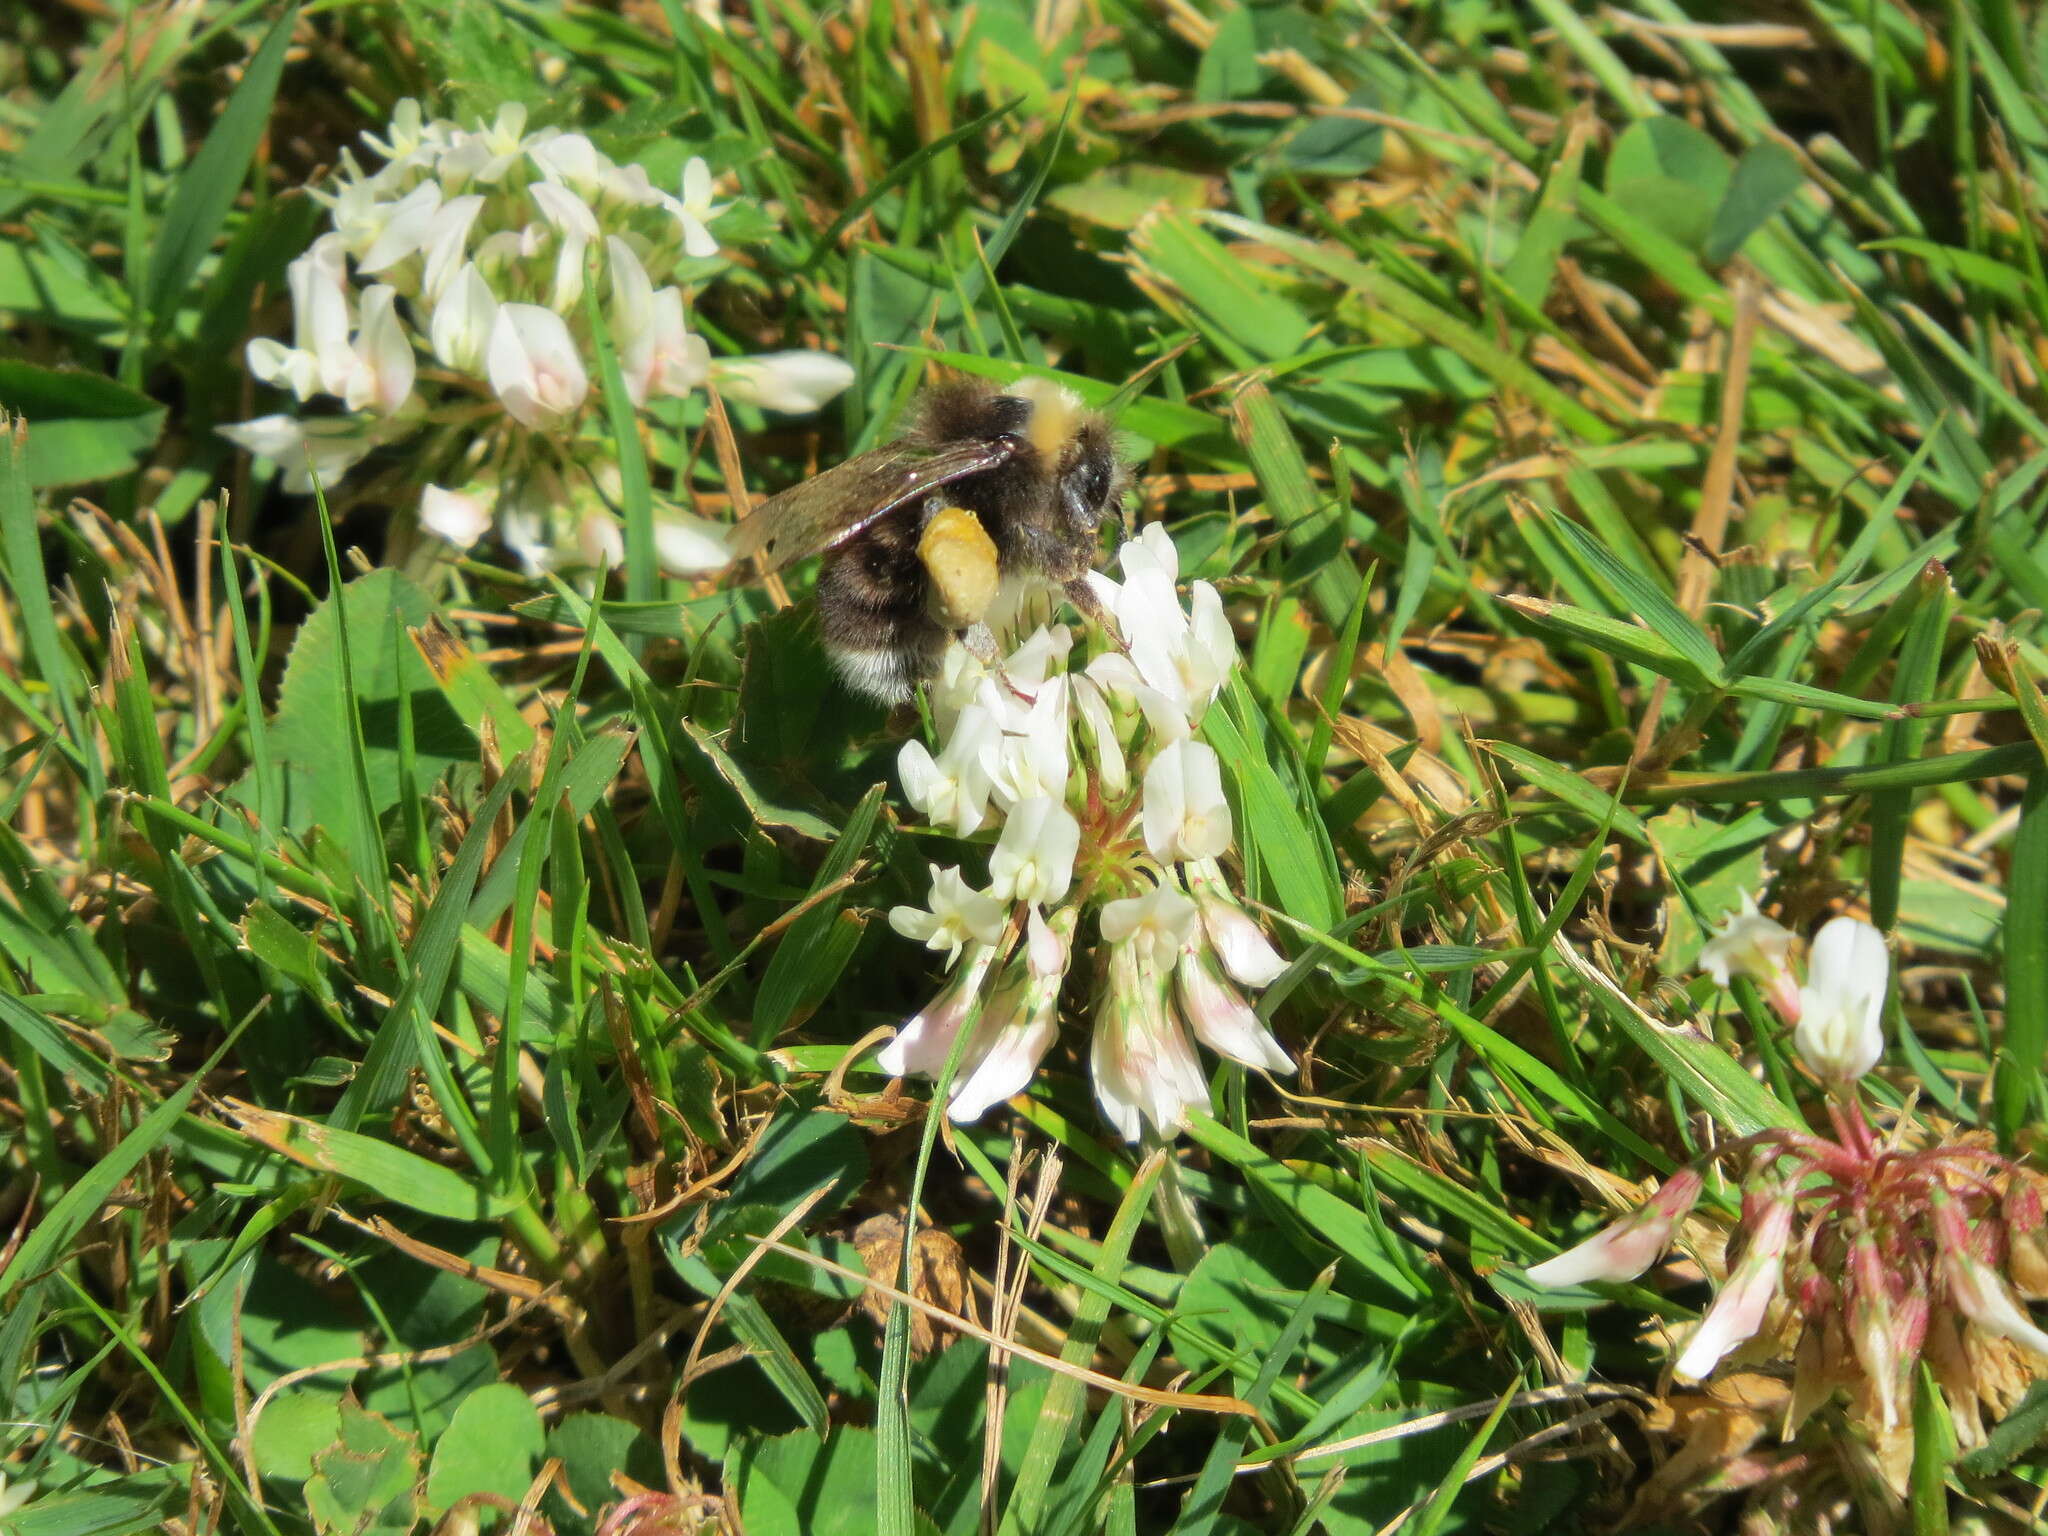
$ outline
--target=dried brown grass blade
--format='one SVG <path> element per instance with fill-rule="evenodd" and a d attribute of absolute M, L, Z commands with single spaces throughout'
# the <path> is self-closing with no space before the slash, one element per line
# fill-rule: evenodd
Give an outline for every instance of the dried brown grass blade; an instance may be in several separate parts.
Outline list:
<path fill-rule="evenodd" d="M 936 1307 L 898 1288 L 827 1259 L 777 1241 L 766 1241 L 761 1246 L 822 1270 L 871 1287 L 899 1303 L 939 1320 L 962 1334 L 982 1341 L 993 1350 L 1032 1362 L 1116 1396 L 1162 1408 L 1259 1417 L 1251 1404 L 1232 1396 L 1175 1392 L 1133 1384 L 1084 1367 L 1071 1365 L 1056 1357 L 1003 1337 L 973 1321 Z"/>

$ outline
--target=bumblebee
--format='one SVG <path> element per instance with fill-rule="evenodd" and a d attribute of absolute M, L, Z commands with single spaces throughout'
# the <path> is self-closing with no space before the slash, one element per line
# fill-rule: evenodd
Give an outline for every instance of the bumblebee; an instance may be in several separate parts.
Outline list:
<path fill-rule="evenodd" d="M 1102 522 L 1120 514 L 1129 479 L 1107 418 L 1088 409 L 1072 391 L 1044 379 L 1027 379 L 1002 387 L 963 377 L 928 386 L 914 405 L 909 428 L 894 442 L 855 457 L 767 500 L 736 525 L 731 544 L 736 558 L 757 556 L 769 571 L 816 552 L 825 556 L 814 590 L 826 649 L 847 686 L 889 704 L 908 698 L 916 683 L 935 677 L 950 640 L 982 623 L 1005 580 L 1035 578 L 1061 585 L 1085 612 L 1096 608 L 1084 578 L 1094 565 Z"/>

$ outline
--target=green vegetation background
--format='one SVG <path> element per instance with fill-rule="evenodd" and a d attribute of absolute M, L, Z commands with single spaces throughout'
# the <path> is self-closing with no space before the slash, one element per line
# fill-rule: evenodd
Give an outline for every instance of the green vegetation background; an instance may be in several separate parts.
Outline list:
<path fill-rule="evenodd" d="M 36 1491 L 0 1528 L 27 1533 L 539 1530 L 958 1533 L 1731 1529 L 1740 1500 L 1649 1481 L 1711 1402 L 1659 1378 L 1667 1337 L 1706 1301 L 1697 1269 L 1609 1294 L 1539 1298 L 1516 1277 L 1706 1141 L 1813 1112 L 1754 995 L 1718 1001 L 1690 971 L 1705 926 L 1767 884 L 1792 927 L 1846 904 L 1899 935 L 1903 976 L 1887 1090 L 1938 1122 L 2033 1145 L 2048 1024 L 2048 801 L 2039 617 L 2048 600 L 2047 27 L 2012 0 L 1717 5 L 1073 3 L 726 5 L 716 28 L 685 4 L 195 3 L 11 7 L 0 30 L 0 402 L 27 425 L 0 453 L 0 1364 L 0 1466 Z M 297 189 L 408 94 L 469 120 L 513 99 L 670 179 L 699 152 L 763 210 L 764 235 L 699 311 L 717 349 L 827 345 L 860 380 L 817 424 L 737 423 L 755 493 L 879 439 L 933 354 L 983 372 L 1054 368 L 1100 398 L 1155 365 L 1121 423 L 1141 455 L 1142 507 L 1230 597 L 1249 665 L 1227 708 L 1247 880 L 1298 961 L 1268 1011 L 1304 1065 L 1294 1099 L 1226 1068 L 1170 1174 L 1105 1133 L 1086 1090 L 1083 998 L 1028 1104 L 945 1136 L 852 1049 L 921 1003 L 936 977 L 874 917 L 959 853 L 898 825 L 891 726 L 826 683 L 805 613 L 714 582 L 590 609 L 483 563 L 377 570 L 404 475 L 352 479 L 331 517 L 254 479 L 213 427 L 270 408 L 240 366 L 244 340 L 284 329 L 280 275 L 321 214 Z M 1069 1368 L 991 1362 L 976 1338 L 921 1357 L 859 1306 L 857 1223 L 913 1203 L 951 1240 L 981 1320 Z M 2039 1508 L 2032 1400 L 1986 1455 L 1917 1465 L 1907 1529 Z M 695 400 L 648 424 L 652 473 L 715 512 L 726 492 Z M 1843 1507 L 1842 1421 L 1823 1414 L 1798 1447 L 1756 1446 L 1810 1514 Z M 1209 1237 L 1192 1273 L 1172 1269 L 1153 1214 L 1162 1177 Z M 1257 1417 L 1157 1405 L 1161 1389 L 1240 1398 Z M 458 643 L 430 669 L 412 634 L 437 624 Z M 1079 1366 L 1153 1390 L 1152 1403 L 1071 1374 Z"/>

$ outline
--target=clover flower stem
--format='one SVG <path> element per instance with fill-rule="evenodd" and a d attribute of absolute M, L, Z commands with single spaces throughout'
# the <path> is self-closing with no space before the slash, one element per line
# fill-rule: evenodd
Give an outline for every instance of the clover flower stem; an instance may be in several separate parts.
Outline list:
<path fill-rule="evenodd" d="M 1182 1179 L 1180 1160 L 1169 1155 L 1154 1191 L 1154 1208 L 1169 1255 L 1176 1269 L 1183 1274 L 1191 1273 L 1206 1251 L 1206 1245 L 1197 1211 Z M 1147 1156 L 1157 1147 L 1171 1147 L 1155 1130 L 1148 1130 L 1142 1148 Z"/>
<path fill-rule="evenodd" d="M 1734 977 L 1731 982 L 1730 991 L 1748 1023 L 1758 1054 L 1775 1095 L 1787 1105 L 1797 1103 L 1794 1077 L 1782 1045 L 1782 1038 L 1774 1016 L 1765 1003 L 1762 988 L 1746 977 Z"/>
<path fill-rule="evenodd" d="M 1865 1163 L 1874 1160 L 1877 1154 L 1875 1138 L 1859 1097 L 1851 1086 L 1829 1095 L 1828 1110 L 1831 1122 L 1841 1137 L 1842 1144 Z"/>

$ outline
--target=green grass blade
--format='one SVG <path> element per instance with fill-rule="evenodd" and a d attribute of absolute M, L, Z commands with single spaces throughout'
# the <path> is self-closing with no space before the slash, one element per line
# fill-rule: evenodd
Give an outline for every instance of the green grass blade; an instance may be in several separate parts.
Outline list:
<path fill-rule="evenodd" d="M 156 230 L 144 292 L 144 307 L 152 328 L 160 332 L 168 327 L 233 204 L 265 133 L 299 10 L 295 0 L 275 22 L 247 66 L 205 143 L 180 173 Z"/>

